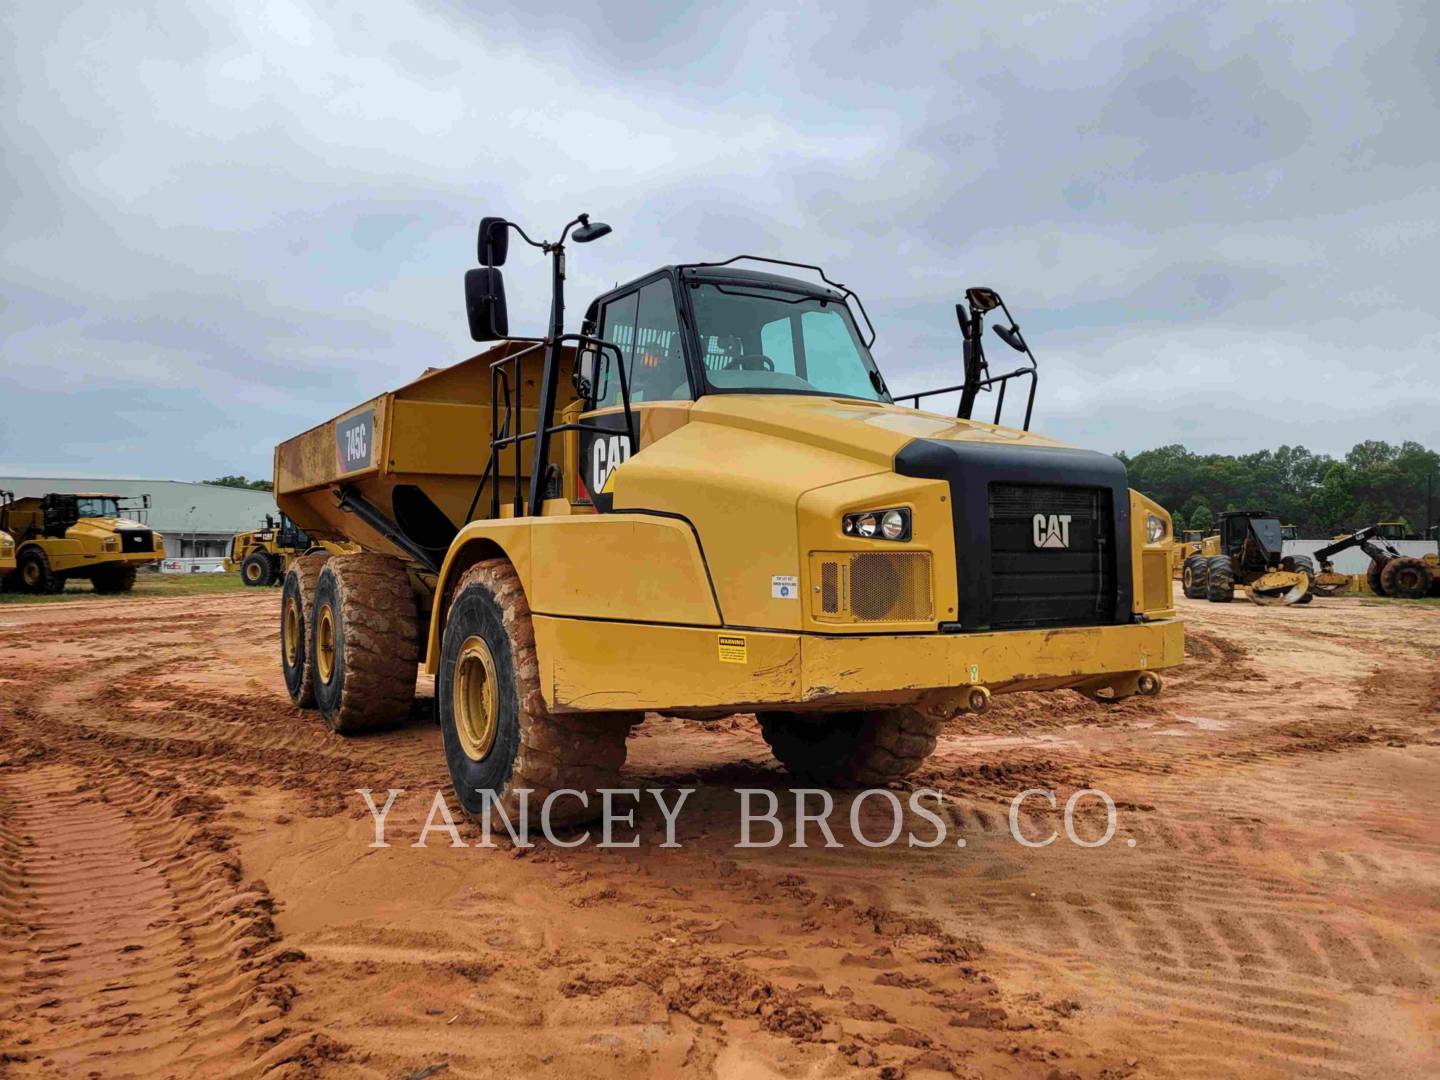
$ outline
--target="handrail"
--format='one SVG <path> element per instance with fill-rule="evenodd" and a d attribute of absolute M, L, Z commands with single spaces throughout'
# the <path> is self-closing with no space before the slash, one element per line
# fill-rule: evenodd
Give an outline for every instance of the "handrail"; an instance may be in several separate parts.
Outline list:
<path fill-rule="evenodd" d="M 512 509 L 514 516 L 522 516 L 525 509 L 523 490 L 523 443 L 567 431 L 586 431 L 610 435 L 614 432 L 581 421 L 542 425 L 531 431 L 522 431 L 523 403 L 523 383 L 519 372 L 520 362 L 530 354 L 542 350 L 547 362 L 560 346 L 568 344 L 613 353 L 620 382 L 621 400 L 630 452 L 635 452 L 637 439 L 630 397 L 629 377 L 620 348 L 613 343 L 585 334 L 565 334 L 553 340 L 543 339 L 491 362 L 491 453 L 470 508 L 472 513 L 487 482 L 491 484 L 491 518 L 500 517 L 500 484 L 503 474 L 502 452 L 513 448 L 513 490 Z M 540 506 L 534 504 L 528 509 L 531 515 L 539 514 Z M 500 409 L 502 400 L 504 404 L 503 418 Z"/>
<path fill-rule="evenodd" d="M 1000 384 L 1000 392 L 997 399 L 993 423 L 999 425 L 1004 405 L 1006 382 L 1011 379 L 1022 376 L 1030 376 L 1030 385 L 1023 429 L 1028 431 L 1031 422 L 1038 381 L 1037 369 L 1032 366 L 979 380 L 975 384 L 976 390 L 986 390 L 996 383 Z M 964 383 L 911 394 L 894 394 L 894 400 L 897 404 L 910 401 L 918 410 L 920 399 L 943 394 L 964 391 L 967 384 Z"/>

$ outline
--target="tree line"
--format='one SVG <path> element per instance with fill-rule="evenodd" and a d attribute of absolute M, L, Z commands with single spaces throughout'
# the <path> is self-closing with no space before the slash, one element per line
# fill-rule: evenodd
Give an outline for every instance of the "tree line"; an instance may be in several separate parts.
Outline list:
<path fill-rule="evenodd" d="M 1129 469 L 1129 485 L 1170 510 L 1176 529 L 1207 528 L 1221 511 L 1259 509 L 1274 512 L 1284 524 L 1297 524 L 1302 537 L 1327 537 L 1379 521 L 1405 521 L 1411 535 L 1423 535 L 1435 521 L 1427 513 L 1440 517 L 1440 454 L 1410 440 L 1397 446 L 1377 439 L 1356 444 L 1341 460 L 1291 445 L 1238 456 L 1194 453 L 1177 443 L 1133 455 L 1115 454 Z M 1427 478 L 1432 489 L 1432 506 L 1427 509 Z"/>

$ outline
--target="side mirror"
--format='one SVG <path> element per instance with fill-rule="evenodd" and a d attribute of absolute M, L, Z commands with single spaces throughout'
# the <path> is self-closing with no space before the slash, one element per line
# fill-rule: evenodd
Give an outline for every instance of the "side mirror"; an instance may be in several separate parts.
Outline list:
<path fill-rule="evenodd" d="M 586 222 L 572 232 L 572 239 L 578 243 L 589 243 L 611 233 L 613 229 L 607 224 L 599 222 L 592 223 Z"/>
<path fill-rule="evenodd" d="M 1013 349 L 1020 352 L 1026 351 L 1026 346 L 1018 326 L 1006 327 L 996 324 L 991 327 L 997 335 Z"/>
<path fill-rule="evenodd" d="M 508 336 L 508 319 L 502 274 L 498 268 L 486 267 L 465 272 L 465 292 L 467 315 L 472 339 L 478 342 L 501 340 Z"/>
<path fill-rule="evenodd" d="M 966 297 L 972 309 L 978 313 L 985 313 L 1001 306 L 999 294 L 992 289 L 984 287 L 971 287 L 966 290 Z"/>
<path fill-rule="evenodd" d="M 477 256 L 480 265 L 484 267 L 499 267 L 504 265 L 508 252 L 509 225 L 505 218 L 493 217 L 486 217 L 481 220 L 478 233 Z"/>

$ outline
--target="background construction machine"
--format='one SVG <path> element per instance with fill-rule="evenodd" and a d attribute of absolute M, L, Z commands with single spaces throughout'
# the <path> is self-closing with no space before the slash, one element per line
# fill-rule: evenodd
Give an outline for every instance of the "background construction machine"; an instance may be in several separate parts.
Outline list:
<path fill-rule="evenodd" d="M 3 589 L 8 577 L 16 568 L 16 546 L 13 536 L 4 530 L 0 530 L 0 589 Z M 3 521 L 5 508 L 13 501 L 14 493 L 6 490 L 0 490 L 0 521 Z"/>
<path fill-rule="evenodd" d="M 1182 578 L 1185 596 L 1196 599 L 1204 598 L 1214 602 L 1231 602 L 1237 585 L 1243 586 L 1252 601 L 1258 604 L 1306 604 L 1312 600 L 1311 585 L 1316 573 L 1313 561 L 1308 556 L 1287 556 L 1283 554 L 1282 527 L 1277 517 L 1264 511 L 1228 511 L 1221 514 L 1217 534 L 1203 541 L 1200 550 L 1186 558 Z M 1216 550 L 1212 553 L 1205 549 L 1213 543 Z"/>
<path fill-rule="evenodd" d="M 1321 569 L 1316 581 L 1316 590 L 1325 596 L 1341 591 L 1348 586 L 1349 576 L 1335 572 L 1331 561 L 1337 553 L 1358 546 L 1371 560 L 1366 572 L 1366 584 L 1375 595 L 1415 600 L 1430 595 L 1440 595 L 1440 551 L 1419 557 L 1402 555 L 1393 545 L 1392 539 L 1405 539 L 1403 522 L 1381 522 L 1335 538 L 1333 542 L 1313 554 Z"/>
<path fill-rule="evenodd" d="M 374 398 L 276 447 L 275 492 L 280 507 L 312 536 L 360 542 L 363 554 L 296 558 L 281 593 L 281 664 L 290 694 L 342 735 L 397 724 L 409 714 L 418 662 L 433 676 L 448 766 L 460 804 L 474 815 L 496 802 L 513 817 L 585 818 L 598 811 L 595 789 L 615 785 L 628 731 L 648 710 L 693 719 L 753 710 L 779 761 L 815 783 L 873 785 L 899 779 L 921 766 L 946 716 L 987 707 L 992 693 L 1070 688 L 1102 698 L 1160 691 L 1159 671 L 1182 662 L 1182 625 L 1172 617 L 1169 514 L 1128 487 L 1120 461 L 969 416 L 980 395 L 992 394 L 998 422 L 1008 381 L 1035 378 L 1035 364 L 993 376 L 983 355 L 983 317 L 1005 313 L 1000 338 L 1030 357 L 1019 328 L 992 289 L 971 289 L 959 306 L 965 366 L 958 418 L 896 405 L 869 351 L 875 335 L 855 294 L 814 267 L 749 258 L 660 268 L 591 302 L 580 334 L 563 331 L 565 240 L 588 243 L 611 231 L 581 214 L 554 242 L 535 241 L 501 218 L 481 222 L 478 269 L 465 275 L 471 334 L 490 350 Z M 551 257 L 551 322 L 545 338 L 510 338 L 501 271 L 511 232 Z M 776 268 L 811 272 L 818 282 L 777 274 Z"/>
<path fill-rule="evenodd" d="M 1173 579 L 1184 580 L 1184 565 L 1190 557 L 1197 554 L 1218 554 L 1218 537 L 1210 537 L 1208 546 L 1205 537 L 1206 529 L 1185 529 L 1177 535 L 1171 550 L 1170 565 Z"/>
<path fill-rule="evenodd" d="M 278 527 L 272 515 L 267 515 L 263 528 L 235 534 L 223 564 L 227 572 L 239 571 L 243 585 L 257 587 L 277 584 L 288 570 L 293 560 L 301 555 L 322 553 L 341 554 L 359 552 L 359 546 L 326 540 L 314 540 L 282 513 Z"/>
<path fill-rule="evenodd" d="M 163 538 L 143 522 L 150 503 L 148 494 L 131 501 L 109 493 L 53 493 L 38 497 L 12 499 L 0 507 L 0 530 L 9 533 L 16 543 L 16 567 L 7 580 L 7 587 L 34 593 L 60 593 L 70 578 L 90 579 L 96 592 L 117 593 L 132 590 L 138 567 L 160 563 L 165 554 Z"/>

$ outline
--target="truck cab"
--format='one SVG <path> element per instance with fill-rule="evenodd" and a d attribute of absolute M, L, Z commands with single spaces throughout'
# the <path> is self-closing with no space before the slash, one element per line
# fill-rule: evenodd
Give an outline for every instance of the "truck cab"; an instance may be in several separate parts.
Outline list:
<path fill-rule="evenodd" d="M 106 492 L 50 493 L 42 496 L 13 499 L 0 510 L 0 529 L 11 534 L 16 545 L 16 566 L 11 581 L 26 592 L 59 593 L 70 578 L 90 580 L 97 592 L 116 593 L 132 589 L 138 567 L 157 564 L 165 557 L 163 537 L 150 528 L 145 520 L 150 504 L 148 494 L 133 499 Z"/>

